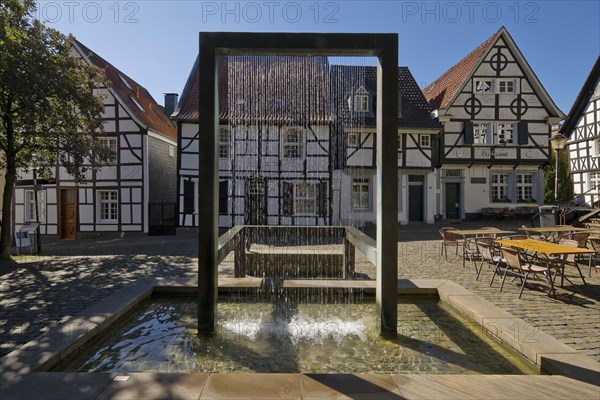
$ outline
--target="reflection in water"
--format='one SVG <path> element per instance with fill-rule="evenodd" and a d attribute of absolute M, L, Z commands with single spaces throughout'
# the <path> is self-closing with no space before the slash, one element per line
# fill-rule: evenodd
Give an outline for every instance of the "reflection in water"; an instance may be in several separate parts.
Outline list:
<path fill-rule="evenodd" d="M 59 369 L 69 371 L 151 371 L 220 372 L 245 371 L 249 372 L 422 373 L 451 373 L 518 374 L 535 372 L 491 339 L 481 336 L 476 327 L 458 320 L 454 314 L 434 298 L 418 299 L 418 303 L 402 301 L 398 304 L 399 334 L 395 340 L 381 339 L 376 331 L 375 304 L 294 304 L 292 313 L 280 304 L 237 302 L 221 302 L 218 306 L 218 330 L 212 338 L 205 338 L 196 336 L 196 301 L 186 298 L 156 298 L 117 326 L 94 346 L 78 354 Z"/>

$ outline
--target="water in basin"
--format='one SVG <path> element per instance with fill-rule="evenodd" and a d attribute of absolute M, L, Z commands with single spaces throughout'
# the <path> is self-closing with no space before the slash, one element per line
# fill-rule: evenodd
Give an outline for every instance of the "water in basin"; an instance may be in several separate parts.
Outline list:
<path fill-rule="evenodd" d="M 109 333 L 77 353 L 56 369 L 63 371 L 129 372 L 138 371 L 186 372 L 294 372 L 317 373 L 428 373 L 451 374 L 529 374 L 537 372 L 518 356 L 504 348 L 491 337 L 481 333 L 481 328 L 466 321 L 436 297 L 399 298 L 398 311 L 398 337 L 393 339 L 380 339 L 376 326 L 374 301 L 367 299 L 360 302 L 338 302 L 334 304 L 286 301 L 267 303 L 255 302 L 250 299 L 220 299 L 217 314 L 217 333 L 211 337 L 197 337 L 197 301 L 193 298 L 175 298 L 155 297 L 134 311 L 130 316 L 116 324 Z"/>

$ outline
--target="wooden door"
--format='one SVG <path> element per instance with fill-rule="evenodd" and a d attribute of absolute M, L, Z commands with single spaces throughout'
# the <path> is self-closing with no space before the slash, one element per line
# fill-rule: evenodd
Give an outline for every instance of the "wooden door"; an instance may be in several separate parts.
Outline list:
<path fill-rule="evenodd" d="M 445 186 L 446 197 L 445 201 L 446 211 L 446 219 L 460 219 L 460 190 L 459 192 L 460 184 L 458 183 L 446 183 Z"/>
<path fill-rule="evenodd" d="M 77 189 L 60 189 L 60 238 L 73 240 L 76 239 L 77 227 Z"/>
<path fill-rule="evenodd" d="M 267 222 L 267 212 L 266 205 L 267 207 L 266 190 L 266 181 L 262 178 L 251 178 L 246 181 L 245 202 L 245 225 L 265 225 Z"/>
<path fill-rule="evenodd" d="M 423 221 L 424 195 L 423 197 L 424 185 L 420 184 L 409 184 L 409 221 Z"/>

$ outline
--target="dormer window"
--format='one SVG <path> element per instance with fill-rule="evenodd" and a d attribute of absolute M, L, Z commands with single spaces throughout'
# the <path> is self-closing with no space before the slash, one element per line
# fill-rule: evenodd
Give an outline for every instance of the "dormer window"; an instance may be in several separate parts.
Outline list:
<path fill-rule="evenodd" d="M 369 100 L 368 95 L 355 95 L 354 98 L 354 111 L 363 112 L 367 112 L 369 111 L 369 107 L 368 100 Z"/>
<path fill-rule="evenodd" d="M 350 106 L 351 111 L 360 112 L 370 112 L 369 106 L 370 100 L 370 93 L 364 86 L 360 86 L 354 93 L 351 99 L 352 100 Z M 350 104 L 350 98 L 349 101 Z"/>

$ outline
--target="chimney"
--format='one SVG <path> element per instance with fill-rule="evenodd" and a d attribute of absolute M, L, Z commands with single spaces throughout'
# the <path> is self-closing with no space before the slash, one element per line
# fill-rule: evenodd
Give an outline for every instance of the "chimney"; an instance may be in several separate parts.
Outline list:
<path fill-rule="evenodd" d="M 178 100 L 178 94 L 176 93 L 165 93 L 164 96 L 164 107 L 166 115 L 169 117 L 172 115 L 175 110 L 177 106 Z"/>

